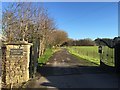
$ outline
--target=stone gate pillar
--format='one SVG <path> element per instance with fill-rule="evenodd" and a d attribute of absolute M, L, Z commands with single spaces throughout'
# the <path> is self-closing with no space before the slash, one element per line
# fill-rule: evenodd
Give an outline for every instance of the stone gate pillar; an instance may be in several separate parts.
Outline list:
<path fill-rule="evenodd" d="M 5 43 L 2 48 L 2 81 L 5 82 L 3 83 L 7 85 L 14 84 L 20 84 L 29 80 L 29 69 L 30 53 L 30 48 L 32 44 L 30 43 L 20 42 L 18 43 Z"/>

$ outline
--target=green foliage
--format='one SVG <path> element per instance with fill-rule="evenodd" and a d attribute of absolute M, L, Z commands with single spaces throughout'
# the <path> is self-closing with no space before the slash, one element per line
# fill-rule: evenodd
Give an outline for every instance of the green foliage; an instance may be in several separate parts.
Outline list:
<path fill-rule="evenodd" d="M 98 48 L 97 46 L 72 46 L 74 47 L 69 47 L 67 48 L 69 51 L 71 53 L 82 58 L 86 60 L 88 60 L 94 63 L 99 65 L 100 63 L 99 57 Z"/>
<path fill-rule="evenodd" d="M 42 66 L 45 64 L 46 64 L 46 63 L 52 55 L 56 52 L 60 50 L 60 48 L 47 48 L 43 55 L 38 59 L 38 63 L 41 67 Z"/>
<path fill-rule="evenodd" d="M 47 62 L 50 57 L 51 57 L 53 53 L 53 49 L 51 48 L 47 48 L 44 54 L 44 55 L 41 56 L 38 60 L 38 64 L 41 66 Z"/>
<path fill-rule="evenodd" d="M 74 46 L 70 47 L 67 47 L 68 51 L 73 54 L 80 57 L 81 58 L 86 59 L 84 60 L 88 60 L 99 65 L 100 65 L 100 56 L 98 52 L 98 46 Z M 113 62 L 114 55 L 113 54 L 113 50 L 109 48 L 106 46 L 103 47 L 102 61 L 106 64 L 110 66 L 114 66 L 114 60 Z"/>

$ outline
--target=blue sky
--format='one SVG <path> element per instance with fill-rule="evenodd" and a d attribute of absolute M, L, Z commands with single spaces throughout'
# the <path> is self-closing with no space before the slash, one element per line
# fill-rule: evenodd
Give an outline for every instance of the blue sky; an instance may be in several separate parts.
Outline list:
<path fill-rule="evenodd" d="M 65 3 L 59 2 L 61 3 L 56 3 L 50 2 L 52 3 L 45 3 L 44 6 L 47 7 L 50 14 L 55 19 L 57 23 L 59 28 L 68 32 L 69 37 L 72 38 L 77 39 L 86 38 L 90 38 L 94 39 L 98 37 L 103 38 L 112 38 L 116 36 L 118 36 L 118 8 L 117 3 L 109 2 L 96 3 L 91 2 L 83 3 L 84 2 L 71 3 L 69 2 Z"/>
<path fill-rule="evenodd" d="M 61 30 L 63 30 L 67 32 L 69 37 L 74 39 L 78 39 L 89 38 L 94 39 L 98 37 L 101 38 L 115 38 L 113 37 L 118 36 L 118 4 L 114 2 L 95 2 L 78 2 L 72 3 L 74 2 L 45 2 L 47 3 L 43 3 L 43 6 L 47 8 L 48 8 L 48 13 L 49 11 L 50 16 L 54 18 L 56 23 L 57 23 L 57 27 Z M 3 9 L 8 5 L 5 3 L 1 5 L 3 6 Z M 40 4 L 38 3 L 37 3 L 38 5 Z"/>

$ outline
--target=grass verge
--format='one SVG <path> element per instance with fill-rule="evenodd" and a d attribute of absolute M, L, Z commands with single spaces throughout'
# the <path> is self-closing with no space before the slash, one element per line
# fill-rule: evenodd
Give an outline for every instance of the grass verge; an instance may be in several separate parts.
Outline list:
<path fill-rule="evenodd" d="M 43 55 L 38 59 L 38 64 L 39 66 L 43 66 L 45 63 L 46 65 L 46 63 L 53 54 L 58 51 L 62 49 L 59 48 L 47 48 Z"/>
<path fill-rule="evenodd" d="M 83 60 L 87 60 L 97 65 L 100 65 L 99 53 L 96 51 L 98 51 L 98 47 L 94 46 L 77 46 L 79 47 L 75 46 L 76 47 L 72 46 L 74 47 L 67 47 L 67 50 L 72 54 L 79 57 L 85 59 Z"/>
<path fill-rule="evenodd" d="M 100 65 L 100 56 L 98 52 L 98 46 L 73 46 L 69 47 L 66 47 L 70 53 L 84 59 L 90 61 L 99 65 Z M 114 49 L 109 48 L 106 46 L 101 47 L 103 48 L 102 58 L 101 56 L 102 60 L 102 62 L 107 65 L 110 66 L 112 66 L 113 67 L 115 62 L 114 61 Z"/>

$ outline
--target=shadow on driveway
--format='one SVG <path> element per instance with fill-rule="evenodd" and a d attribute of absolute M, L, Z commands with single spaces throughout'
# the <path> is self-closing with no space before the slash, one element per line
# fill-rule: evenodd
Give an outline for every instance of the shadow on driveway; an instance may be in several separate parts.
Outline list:
<path fill-rule="evenodd" d="M 60 67 L 54 66 L 56 67 L 47 66 L 47 65 L 43 67 L 38 67 L 38 73 L 39 73 L 45 78 L 39 80 L 40 86 L 44 86 L 48 88 L 55 88 L 59 90 L 66 88 L 77 88 L 75 89 L 80 88 L 113 88 L 113 90 L 117 89 L 118 87 L 118 77 L 115 73 L 113 68 L 112 68 L 108 70 L 104 70 L 101 68 L 97 66 L 78 66 L 64 67 Z"/>

